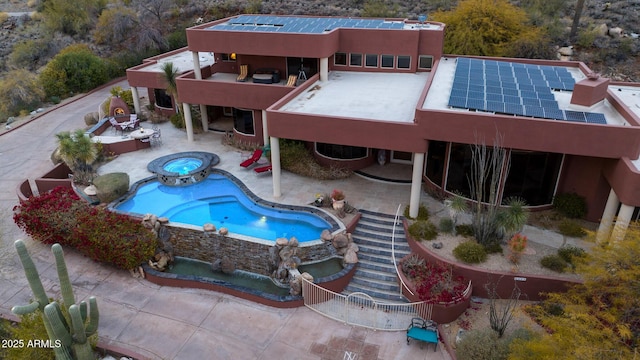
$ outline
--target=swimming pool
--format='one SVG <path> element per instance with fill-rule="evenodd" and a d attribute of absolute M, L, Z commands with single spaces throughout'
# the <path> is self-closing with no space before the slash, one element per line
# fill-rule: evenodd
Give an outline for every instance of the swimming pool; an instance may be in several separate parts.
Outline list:
<path fill-rule="evenodd" d="M 144 181 L 136 187 L 134 195 L 112 206 L 118 211 L 143 215 L 149 213 L 168 218 L 172 222 L 201 226 L 207 223 L 214 224 L 217 228 L 226 227 L 229 232 L 265 240 L 275 240 L 281 237 L 295 237 L 301 242 L 317 240 L 324 229 L 335 230 L 337 224 L 332 224 L 314 208 L 290 206 L 286 207 L 259 199 L 242 186 L 232 175 L 220 170 L 216 170 L 203 180 L 196 183 L 178 187 L 164 185 L 154 179 Z"/>

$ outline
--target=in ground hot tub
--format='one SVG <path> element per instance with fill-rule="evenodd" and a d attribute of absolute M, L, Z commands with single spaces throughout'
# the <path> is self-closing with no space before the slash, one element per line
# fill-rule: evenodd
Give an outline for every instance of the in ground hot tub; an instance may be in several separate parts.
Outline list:
<path fill-rule="evenodd" d="M 150 162 L 147 167 L 148 170 L 158 175 L 158 180 L 165 185 L 176 186 L 192 184 L 204 180 L 210 173 L 211 167 L 216 165 L 219 161 L 219 157 L 213 153 L 201 152 L 182 152 L 161 157 Z"/>

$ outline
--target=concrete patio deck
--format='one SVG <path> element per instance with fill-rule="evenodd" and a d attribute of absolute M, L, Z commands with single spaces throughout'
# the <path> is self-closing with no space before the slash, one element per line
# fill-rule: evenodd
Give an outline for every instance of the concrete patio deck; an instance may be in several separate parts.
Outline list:
<path fill-rule="evenodd" d="M 91 261 L 70 249 L 65 249 L 67 264 L 78 302 L 92 295 L 97 297 L 101 315 L 99 334 L 101 342 L 133 351 L 145 358 L 156 359 L 344 359 L 346 350 L 358 355 L 354 359 L 451 359 L 442 345 L 434 352 L 432 347 L 413 342 L 407 346 L 404 332 L 384 332 L 349 326 L 324 317 L 306 308 L 276 309 L 211 291 L 162 287 L 131 277 L 129 273 Z M 99 103 L 107 97 L 112 86 L 129 87 L 121 80 L 42 114 L 36 119 L 0 136 L 0 160 L 5 170 L 0 174 L 0 230 L 0 315 L 10 317 L 11 306 L 27 303 L 32 296 L 13 245 L 14 240 L 29 238 L 11 221 L 12 208 L 17 202 L 15 187 L 26 178 L 33 179 L 51 169 L 50 155 L 56 147 L 55 133 L 86 127 L 82 119 L 86 113 L 95 111 Z M 335 188 L 343 189 L 349 202 L 359 208 L 393 214 L 400 203 L 403 209 L 409 198 L 409 185 L 381 183 L 354 176 L 349 179 L 336 181 L 314 181 L 285 172 L 282 177 L 283 197 L 273 200 L 271 177 L 267 174 L 260 175 L 239 166 L 242 156 L 237 150 L 223 144 L 221 134 L 211 133 L 195 134 L 195 142 L 187 143 L 185 133 L 166 123 L 161 125 L 163 145 L 122 155 L 99 169 L 99 173 L 127 172 L 133 182 L 151 175 L 146 169 L 146 164 L 159 156 L 182 151 L 206 151 L 216 153 L 221 159 L 218 167 L 231 172 L 245 183 L 255 194 L 268 200 L 291 204 L 309 204 L 318 192 L 329 192 Z M 27 245 L 49 296 L 59 296 L 59 287 L 51 247 L 27 239 Z M 442 205 L 423 194 L 422 201 L 434 214 L 442 211 Z"/>

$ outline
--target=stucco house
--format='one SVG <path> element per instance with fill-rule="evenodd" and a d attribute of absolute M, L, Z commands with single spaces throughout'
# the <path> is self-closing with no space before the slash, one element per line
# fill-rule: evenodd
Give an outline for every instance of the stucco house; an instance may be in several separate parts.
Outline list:
<path fill-rule="evenodd" d="M 638 217 L 640 194 L 640 84 L 614 82 L 596 75 L 581 62 L 452 56 L 442 53 L 446 24 L 426 21 L 303 16 L 240 15 L 187 28 L 188 47 L 145 60 L 141 65 L 126 70 L 128 81 L 133 91 L 136 111 L 140 111 L 138 88 L 145 88 L 157 111 L 172 113 L 176 108 L 158 72 L 163 63 L 172 62 L 181 72 L 177 79 L 178 99 L 185 114 L 188 140 L 193 140 L 191 107 L 197 105 L 204 131 L 226 129 L 242 140 L 271 146 L 274 197 L 281 197 L 279 139 L 295 139 L 307 142 L 320 163 L 336 163 L 355 170 L 377 163 L 396 162 L 412 167 L 410 213 L 417 214 L 420 194 L 425 188 L 466 194 L 470 160 L 470 145 L 482 141 L 491 146 L 497 136 L 508 150 L 511 170 L 501 178 L 500 200 L 516 195 L 525 199 L 532 209 L 549 208 L 556 193 L 576 192 L 587 199 L 589 220 L 601 221 L 599 236 L 608 235 L 616 217 L 615 228 L 623 230 Z"/>

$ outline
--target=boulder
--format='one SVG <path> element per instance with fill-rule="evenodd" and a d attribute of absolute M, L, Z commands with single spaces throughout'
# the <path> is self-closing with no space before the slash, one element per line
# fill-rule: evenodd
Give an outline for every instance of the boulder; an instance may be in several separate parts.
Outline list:
<path fill-rule="evenodd" d="M 277 238 L 275 242 L 276 246 L 278 246 L 283 247 L 288 245 L 289 244 L 289 240 L 285 238 Z"/>
<path fill-rule="evenodd" d="M 602 37 L 606 36 L 608 33 L 608 26 L 604 23 L 601 24 L 595 27 L 593 31 L 599 36 Z"/>
<path fill-rule="evenodd" d="M 228 229 L 224 227 L 221 227 L 219 230 L 219 234 L 224 236 L 228 235 Z"/>
<path fill-rule="evenodd" d="M 325 241 L 326 242 L 331 241 L 333 238 L 333 236 L 329 230 L 325 229 L 326 230 L 323 230 L 320 236 L 321 240 Z"/>
<path fill-rule="evenodd" d="M 337 235 L 333 237 L 332 244 L 336 249 L 344 248 L 348 246 L 349 241 L 348 237 L 344 234 L 337 234 Z"/>
<path fill-rule="evenodd" d="M 296 239 L 298 238 L 292 237 L 291 238 L 289 241 L 288 245 L 293 247 L 297 247 L 299 244 L 298 240 Z"/>
<path fill-rule="evenodd" d="M 359 250 L 359 248 L 357 244 L 353 242 L 350 242 L 347 247 L 348 250 L 353 250 L 354 252 L 358 252 Z"/>
<path fill-rule="evenodd" d="M 613 27 L 615 28 L 610 28 L 608 31 L 609 36 L 613 37 L 614 38 L 618 38 L 622 36 L 623 30 L 622 28 L 618 27 Z"/>
<path fill-rule="evenodd" d="M 301 274 L 301 277 L 308 281 L 313 282 L 314 280 L 313 276 L 307 272 L 305 272 Z"/>
<path fill-rule="evenodd" d="M 203 226 L 203 231 L 208 232 L 215 232 L 216 230 L 216 226 L 210 223 L 205 223 Z"/>
<path fill-rule="evenodd" d="M 234 263 L 229 258 L 225 257 L 222 257 L 220 267 L 222 272 L 226 274 L 231 274 L 235 271 L 236 267 Z"/>
<path fill-rule="evenodd" d="M 290 295 L 297 296 L 302 294 L 302 283 L 300 278 L 299 277 L 295 277 L 289 281 L 290 289 Z"/>
<path fill-rule="evenodd" d="M 358 263 L 358 260 L 357 253 L 351 249 L 348 249 L 345 254 L 344 257 L 343 262 L 346 264 L 353 264 Z"/>
<path fill-rule="evenodd" d="M 280 250 L 279 255 L 281 260 L 286 260 L 290 258 L 296 254 L 296 250 L 297 248 L 287 245 L 282 249 Z"/>
<path fill-rule="evenodd" d="M 84 189 L 84 193 L 89 196 L 93 196 L 97 195 L 97 190 L 95 186 L 94 185 L 90 185 Z"/>

